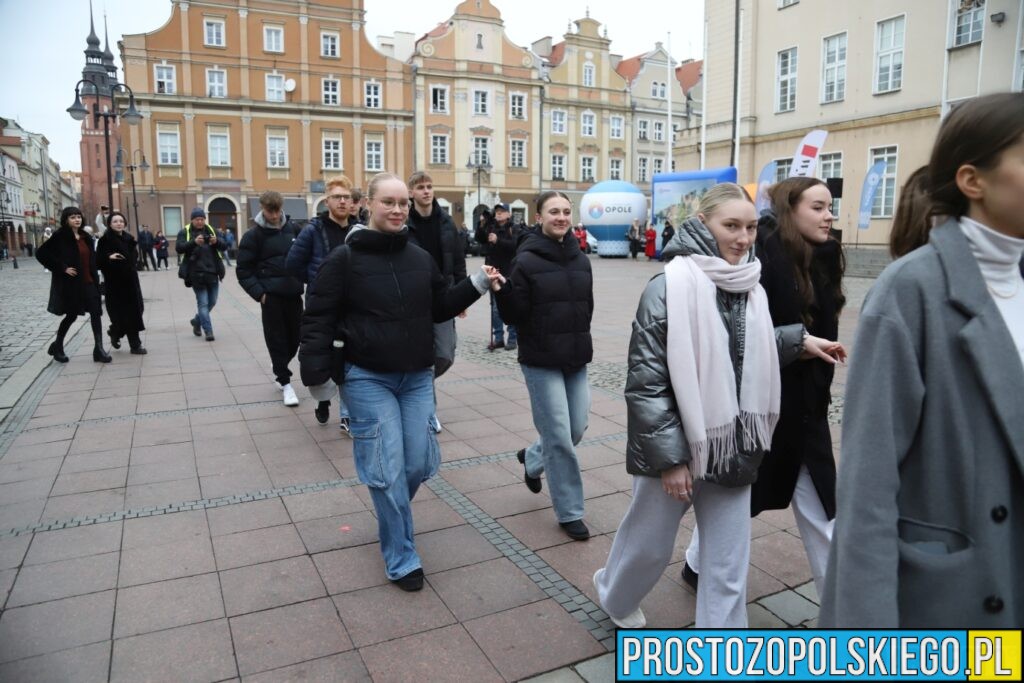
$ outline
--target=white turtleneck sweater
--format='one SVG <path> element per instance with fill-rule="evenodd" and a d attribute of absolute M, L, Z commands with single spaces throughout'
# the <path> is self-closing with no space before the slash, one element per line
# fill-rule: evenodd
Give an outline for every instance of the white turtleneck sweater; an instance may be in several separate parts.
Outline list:
<path fill-rule="evenodd" d="M 995 231 L 965 216 L 960 219 L 959 225 L 970 245 L 971 251 L 979 266 L 989 292 L 1005 321 L 1023 363 L 1024 359 L 1024 278 L 1021 274 L 1020 264 L 1024 250 L 1024 240 L 1011 237 Z"/>

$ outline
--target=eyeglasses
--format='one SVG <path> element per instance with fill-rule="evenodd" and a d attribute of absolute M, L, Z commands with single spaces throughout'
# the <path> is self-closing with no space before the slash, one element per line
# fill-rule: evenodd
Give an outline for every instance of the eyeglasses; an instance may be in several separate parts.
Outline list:
<path fill-rule="evenodd" d="M 328 196 L 328 199 L 335 201 L 347 201 L 351 199 L 351 194 L 333 194 Z"/>
<path fill-rule="evenodd" d="M 408 200 L 396 200 L 388 198 L 383 198 L 378 200 L 383 207 L 388 210 L 392 210 L 396 207 L 403 211 L 408 211 L 410 205 Z"/>

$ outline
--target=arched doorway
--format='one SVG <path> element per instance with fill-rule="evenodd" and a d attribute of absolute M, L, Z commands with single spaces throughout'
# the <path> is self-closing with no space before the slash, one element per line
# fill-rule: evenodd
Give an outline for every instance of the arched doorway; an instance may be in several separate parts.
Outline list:
<path fill-rule="evenodd" d="M 215 229 L 229 229 L 235 232 L 238 238 L 237 224 L 238 220 L 238 212 L 237 205 L 229 198 L 221 196 L 214 199 L 210 202 L 207 210 L 208 218 L 208 224 L 212 225 Z"/>
<path fill-rule="evenodd" d="M 314 215 L 317 215 L 324 212 L 328 210 L 325 199 L 321 199 L 316 205 Z"/>

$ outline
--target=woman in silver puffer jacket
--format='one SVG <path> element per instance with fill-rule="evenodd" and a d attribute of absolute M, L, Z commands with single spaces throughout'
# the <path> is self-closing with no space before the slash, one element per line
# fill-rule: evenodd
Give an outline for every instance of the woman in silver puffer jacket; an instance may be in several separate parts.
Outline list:
<path fill-rule="evenodd" d="M 627 471 L 635 476 L 632 503 L 618 530 L 606 566 L 595 573 L 594 580 L 601 605 L 619 627 L 640 628 L 647 623 L 639 605 L 670 563 L 680 519 L 693 503 L 701 529 L 702 578 L 697 598 L 697 628 L 747 627 L 746 586 L 750 530 L 750 487 L 771 438 L 779 413 L 780 368 L 807 352 L 832 360 L 833 342 L 808 336 L 802 324 L 773 328 L 764 292 L 759 283 L 760 265 L 753 253 L 757 224 L 756 210 L 743 188 L 727 182 L 709 190 L 702 198 L 698 215 L 684 222 L 667 249 L 665 275 L 652 278 L 640 300 L 630 344 L 626 396 L 628 415 Z"/>

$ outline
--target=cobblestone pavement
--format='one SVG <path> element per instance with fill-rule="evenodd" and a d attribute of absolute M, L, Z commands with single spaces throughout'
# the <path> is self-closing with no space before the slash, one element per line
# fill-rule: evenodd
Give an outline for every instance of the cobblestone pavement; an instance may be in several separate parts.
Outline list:
<path fill-rule="evenodd" d="M 422 487 L 412 507 L 428 585 L 419 594 L 404 594 L 385 580 L 377 541 L 376 523 L 367 491 L 355 478 L 351 442 L 332 424 L 319 426 L 312 415 L 313 401 L 300 386 L 300 408 L 282 406 L 259 328 L 259 307 L 240 290 L 231 270 L 213 314 L 217 341 L 209 344 L 189 331 L 195 300 L 171 272 L 142 273 L 149 355 L 140 357 L 117 351 L 111 365 L 94 364 L 86 342 L 70 346 L 71 363 L 48 365 L 11 412 L 0 433 L 0 680 L 438 680 L 519 680 L 546 674 L 549 680 L 609 680 L 613 628 L 596 603 L 590 576 L 603 564 L 632 486 L 622 464 L 626 419 L 621 393 L 631 321 L 639 294 L 659 264 L 595 259 L 595 360 L 590 369 L 593 397 L 587 432 L 578 450 L 592 538 L 586 543 L 571 543 L 557 526 L 547 493 L 528 493 L 515 452 L 535 439 L 527 392 L 513 352 L 485 350 L 490 315 L 485 301 L 474 305 L 460 327 L 458 362 L 436 383 L 443 459 L 440 475 Z M 753 520 L 748 606 L 752 627 L 815 624 L 817 599 L 792 513 L 778 510 Z M 642 605 L 653 627 L 681 627 L 692 623 L 696 596 L 682 585 L 676 561 Z M 864 287 L 851 280 L 850 305 L 842 320 L 841 339 L 851 339 Z M 694 519 L 689 514 L 680 529 L 679 546 L 688 542 Z M 38 302 L 35 316 L 54 324 Z M 835 382 L 840 394 L 846 378 L 841 368 Z"/>
<path fill-rule="evenodd" d="M 0 312 L 0 385 L 34 353 L 51 341 L 58 323 L 58 318 L 46 313 L 50 276 L 34 258 L 19 258 L 19 269 L 14 269 L 10 260 L 4 262 L 0 275 L 0 299 L 3 303 Z"/>

